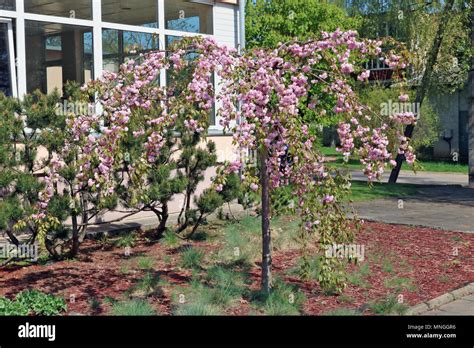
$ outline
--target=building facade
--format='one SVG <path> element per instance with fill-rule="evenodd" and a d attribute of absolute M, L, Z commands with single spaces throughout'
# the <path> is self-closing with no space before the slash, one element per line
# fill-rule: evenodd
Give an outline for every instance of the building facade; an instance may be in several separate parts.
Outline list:
<path fill-rule="evenodd" d="M 0 91 L 11 96 L 21 96 L 39 89 L 44 93 L 49 93 L 56 89 L 61 92 L 67 81 L 76 81 L 82 84 L 101 75 L 104 70 L 116 71 L 125 60 L 140 53 L 156 49 L 166 49 L 171 42 L 185 36 L 213 36 L 219 43 L 238 48 L 240 44 L 240 14 L 237 0 L 40 0 L 0 0 Z M 222 134 L 218 120 L 211 116 L 211 124 L 210 133 L 216 136 Z M 162 73 L 161 84 L 166 85 L 166 76 Z M 217 142 L 224 142 L 230 144 L 230 139 L 217 139 Z M 220 153 L 220 157 L 228 158 L 229 154 Z"/>

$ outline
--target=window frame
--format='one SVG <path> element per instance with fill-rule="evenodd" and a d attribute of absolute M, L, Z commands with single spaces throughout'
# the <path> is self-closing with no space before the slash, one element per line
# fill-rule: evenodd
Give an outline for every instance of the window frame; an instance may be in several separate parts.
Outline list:
<path fill-rule="evenodd" d="M 154 34 L 158 36 L 158 49 L 164 50 L 166 45 L 166 36 L 193 37 L 215 37 L 216 33 L 216 3 L 207 5 L 212 7 L 212 34 L 197 33 L 166 29 L 165 14 L 165 1 L 173 1 L 171 0 L 156 0 L 157 4 L 157 11 L 158 27 L 154 28 L 125 24 L 106 22 L 102 20 L 102 0 L 91 0 L 92 8 L 92 19 L 85 19 L 64 17 L 31 13 L 25 12 L 25 2 L 28 0 L 16 0 L 16 8 L 14 11 L 8 10 L 0 10 L 0 17 L 11 21 L 16 20 L 16 40 L 11 40 L 14 48 L 16 43 L 16 57 L 12 59 L 19 62 L 16 66 L 14 73 L 15 79 L 13 83 L 16 85 L 15 92 L 20 98 L 27 94 L 26 57 L 25 37 L 26 31 L 26 21 L 46 22 L 59 24 L 80 26 L 90 28 L 92 33 L 93 48 L 93 67 L 92 78 L 96 78 L 102 75 L 103 71 L 103 59 L 107 57 L 103 54 L 102 33 L 104 29 Z M 214 114 L 215 124 L 208 127 L 211 132 L 221 131 L 222 127 L 219 124 L 219 118 Z M 160 85 L 166 86 L 166 74 L 162 73 L 160 76 Z M 216 88 L 218 80 L 215 75 L 215 80 Z M 13 38 L 13 29 L 10 34 Z M 215 109 L 218 110 L 218 105 L 215 105 Z"/>

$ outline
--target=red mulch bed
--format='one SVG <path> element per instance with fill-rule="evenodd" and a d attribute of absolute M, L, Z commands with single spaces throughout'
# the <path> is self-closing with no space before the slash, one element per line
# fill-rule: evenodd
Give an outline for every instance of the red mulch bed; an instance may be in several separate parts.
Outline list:
<path fill-rule="evenodd" d="M 342 296 L 323 295 L 316 281 L 301 282 L 297 277 L 288 276 L 288 269 L 294 267 L 299 257 L 298 250 L 275 251 L 273 260 L 274 274 L 288 282 L 297 284 L 305 294 L 307 299 L 304 305 L 304 314 L 317 315 L 339 308 L 360 308 L 372 301 L 396 294 L 394 289 L 387 288 L 384 282 L 395 277 L 411 278 L 413 289 L 402 289 L 405 303 L 411 305 L 426 301 L 474 281 L 474 234 L 451 232 L 432 229 L 370 222 L 366 222 L 363 229 L 357 236 L 357 244 L 365 245 L 365 262 L 369 262 L 371 272 L 365 279 L 371 286 L 361 288 L 350 283 Z M 120 247 L 104 251 L 97 242 L 87 241 L 83 245 L 77 260 L 22 267 L 10 266 L 0 270 L 0 296 L 13 297 L 24 289 L 35 289 L 69 299 L 73 295 L 76 301 L 68 304 L 68 314 L 104 315 L 110 312 L 110 306 L 104 299 L 108 298 L 123 299 L 124 293 L 146 274 L 132 267 L 125 275 L 123 268 L 128 259 Z M 154 271 L 171 284 L 162 287 L 163 293 L 158 297 L 153 297 L 152 303 L 158 313 L 166 315 L 172 313 L 171 292 L 174 285 L 185 286 L 190 278 L 191 272 L 178 267 L 179 253 L 176 249 L 166 248 L 160 244 L 148 244 L 143 241 L 133 248 L 132 256 L 143 255 L 155 259 Z M 244 315 L 250 313 L 251 307 L 244 299 L 240 306 L 228 310 L 228 315 Z M 220 247 L 217 243 L 193 242 L 194 246 L 204 249 L 206 253 L 217 252 Z M 258 288 L 260 278 L 258 265 L 251 272 L 253 283 L 251 288 Z M 100 309 L 93 310 L 90 303 L 93 298 L 101 302 Z M 389 261 L 393 266 L 392 272 L 383 269 L 382 261 Z M 169 259 L 167 264 L 162 260 L 166 254 Z M 453 255 L 456 247 L 459 255 Z M 352 270 L 356 270 L 357 266 L 351 266 Z"/>

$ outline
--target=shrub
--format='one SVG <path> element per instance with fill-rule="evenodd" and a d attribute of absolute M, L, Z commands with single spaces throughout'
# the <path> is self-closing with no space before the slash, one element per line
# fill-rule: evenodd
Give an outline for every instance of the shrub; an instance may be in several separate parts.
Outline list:
<path fill-rule="evenodd" d="M 297 265 L 293 269 L 289 270 L 288 274 L 299 276 L 305 279 L 317 280 L 319 275 L 320 266 L 321 258 L 320 256 L 316 256 L 311 258 L 308 262 L 303 262 L 303 260 L 299 259 Z"/>
<path fill-rule="evenodd" d="M 160 279 L 159 276 L 151 274 L 152 273 L 147 273 L 144 278 L 143 278 L 134 286 L 133 290 L 135 294 L 139 293 L 144 295 L 147 296 L 153 294 L 158 294 L 158 287 L 160 283 Z"/>
<path fill-rule="evenodd" d="M 24 291 L 18 294 L 13 301 L 9 300 L 4 297 L 0 298 L 0 315 L 15 316 L 24 316 L 32 314 L 36 315 L 51 316 L 59 315 L 62 312 L 67 311 L 67 305 L 64 299 L 47 294 L 42 293 L 33 289 L 32 291 Z"/>
<path fill-rule="evenodd" d="M 149 303 L 147 301 L 134 299 L 135 300 L 131 300 L 116 302 L 113 306 L 112 311 L 113 315 L 122 316 L 145 316 L 156 315 L 156 313 Z"/>
<path fill-rule="evenodd" d="M 266 315 L 300 315 L 305 298 L 304 294 L 301 292 L 294 286 L 286 284 L 279 280 L 275 280 L 274 286 L 269 294 L 265 292 L 258 292 L 255 296 L 257 307 L 261 308 Z"/>
<path fill-rule="evenodd" d="M 162 242 L 165 246 L 172 247 L 179 245 L 180 240 L 179 238 L 174 231 L 168 229 L 164 232 Z"/>
<path fill-rule="evenodd" d="M 404 304 L 399 303 L 396 297 L 392 295 L 384 299 L 377 301 L 371 303 L 369 307 L 375 314 L 383 314 L 387 315 L 392 314 L 397 314 L 402 315 L 408 310 L 408 306 Z"/>
<path fill-rule="evenodd" d="M 202 251 L 192 247 L 185 247 L 182 253 L 181 254 L 181 266 L 185 268 L 200 268 L 205 255 Z"/>
<path fill-rule="evenodd" d="M 183 304 L 178 307 L 174 313 L 175 315 L 182 316 L 204 316 L 221 315 L 221 310 L 216 306 L 208 303 L 202 302 L 192 302 L 194 303 Z"/>
<path fill-rule="evenodd" d="M 128 247 L 132 247 L 135 245 L 136 241 L 136 237 L 134 233 L 130 233 L 122 236 L 117 240 L 116 245 L 118 247 L 123 248 Z"/>
<path fill-rule="evenodd" d="M 95 298 L 92 298 L 90 302 L 89 302 L 91 310 L 95 312 L 99 310 L 101 307 L 101 305 L 100 300 L 94 297 Z"/>
<path fill-rule="evenodd" d="M 194 278 L 189 287 L 176 289 L 173 295 L 174 301 L 177 305 L 174 311 L 174 315 L 190 315 L 194 316 L 211 315 L 220 315 L 223 311 L 221 306 L 223 303 L 221 299 L 213 289 L 204 285 Z M 184 303 L 179 302 L 181 296 L 184 296 Z"/>
<path fill-rule="evenodd" d="M 217 305 L 228 307 L 234 300 L 241 297 L 244 290 L 244 278 L 241 273 L 227 269 L 221 266 L 213 266 L 208 270 L 206 278 L 212 288 L 210 292 L 211 302 Z"/>
<path fill-rule="evenodd" d="M 58 114 L 58 105 L 65 100 L 72 102 L 78 101 L 78 85 L 71 83 L 66 88 L 66 92 L 63 98 L 56 91 L 47 96 L 38 91 L 25 96 L 22 100 L 0 96 L 0 120 L 2 130 L 0 136 L 0 191 L 2 192 L 0 202 L 0 228 L 5 231 L 12 243 L 19 244 L 14 233 L 30 233 L 30 240 L 38 241 L 42 249 L 46 249 L 50 255 L 57 259 L 68 257 L 72 258 L 77 254 L 80 244 L 85 237 L 88 223 L 103 210 L 114 205 L 113 195 L 108 199 L 101 202 L 98 194 L 87 185 L 75 186 L 71 184 L 79 173 L 77 158 L 74 153 L 64 157 L 60 165 L 56 160 L 59 154 L 67 147 L 66 143 L 72 138 L 67 119 L 77 116 L 62 112 Z M 58 190 L 59 185 L 55 183 L 57 177 L 61 177 L 65 186 L 65 190 Z M 47 151 L 47 155 L 43 158 L 39 156 L 39 147 Z M 71 226 L 66 229 L 63 225 L 67 218 L 71 218 Z M 41 177 L 36 173 L 43 172 L 48 173 L 47 169 L 53 174 Z"/>
<path fill-rule="evenodd" d="M 148 270 L 152 269 L 154 265 L 154 261 L 152 258 L 148 257 L 139 257 L 137 260 L 137 267 L 142 270 Z"/>
<path fill-rule="evenodd" d="M 384 286 L 391 289 L 395 289 L 395 292 L 400 292 L 405 289 L 409 291 L 413 291 L 417 288 L 416 287 L 413 283 L 413 281 L 409 278 L 397 277 L 395 277 L 390 279 L 386 279 L 384 282 Z"/>
<path fill-rule="evenodd" d="M 0 316 L 26 316 L 30 314 L 30 310 L 27 307 L 20 303 L 15 301 L 12 301 L 4 297 L 0 297 Z"/>
<path fill-rule="evenodd" d="M 253 263 L 260 253 L 260 247 L 259 243 L 260 239 L 261 228 L 259 219 L 255 217 L 251 217 L 247 216 L 237 222 L 234 222 L 227 225 L 224 232 L 225 236 L 225 248 L 220 252 L 220 256 L 226 260 L 231 260 L 235 262 L 243 264 L 246 263 Z"/>

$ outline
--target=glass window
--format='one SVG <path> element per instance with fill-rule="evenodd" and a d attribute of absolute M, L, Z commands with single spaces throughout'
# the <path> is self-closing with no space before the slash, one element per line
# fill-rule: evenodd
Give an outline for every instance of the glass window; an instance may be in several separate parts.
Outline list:
<path fill-rule="evenodd" d="M 158 11 L 157 0 L 102 0 L 102 19 L 104 22 L 108 22 L 132 25 L 154 28 L 158 28 Z"/>
<path fill-rule="evenodd" d="M 63 0 L 59 1 L 45 0 L 25 0 L 25 12 L 47 15 L 92 20 L 92 0 Z"/>
<path fill-rule="evenodd" d="M 10 43 L 8 33 L 8 24 L 4 22 L 0 22 L 0 92 L 8 96 L 12 96 L 13 92 L 12 87 L 12 74 L 10 62 L 10 54 L 13 54 L 10 51 Z"/>
<path fill-rule="evenodd" d="M 213 7 L 199 2 L 195 0 L 165 0 L 165 15 L 166 29 L 188 32 L 208 34 L 213 34 L 213 18 L 212 13 Z"/>
<path fill-rule="evenodd" d="M 103 39 L 103 69 L 108 71 L 117 72 L 121 64 L 128 58 L 134 57 L 141 53 L 153 50 L 159 48 L 159 40 L 158 35 L 147 33 L 143 33 L 127 31 L 122 31 L 111 29 L 104 29 L 102 37 Z"/>
<path fill-rule="evenodd" d="M 26 21 L 26 58 L 27 80 L 27 91 L 30 93 L 39 88 L 43 93 L 50 93 L 57 88 L 61 94 L 66 81 L 75 81 L 81 84 L 85 83 L 93 78 L 93 58 L 92 29 L 85 27 L 43 22 Z"/>
<path fill-rule="evenodd" d="M 0 9 L 3 10 L 10 10 L 14 11 L 16 6 L 15 5 L 15 0 L 0 0 Z"/>

